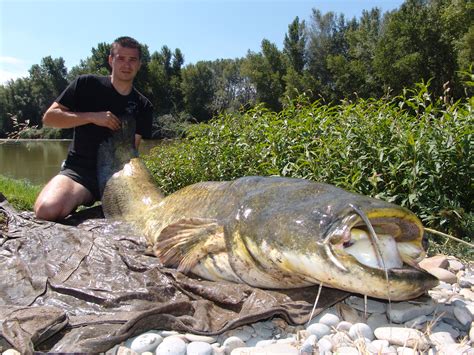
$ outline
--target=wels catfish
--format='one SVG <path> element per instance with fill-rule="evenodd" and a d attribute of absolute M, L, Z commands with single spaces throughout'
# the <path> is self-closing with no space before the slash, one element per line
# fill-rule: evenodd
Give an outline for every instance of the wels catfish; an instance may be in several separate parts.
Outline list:
<path fill-rule="evenodd" d="M 417 297 L 438 283 L 437 279 L 416 265 L 425 255 L 422 245 L 423 227 L 419 219 L 409 210 L 387 202 L 348 192 L 334 186 L 302 179 L 278 177 L 243 177 L 232 181 L 199 183 L 188 186 L 165 197 L 156 186 L 149 172 L 133 148 L 133 122 L 124 120 L 122 129 L 101 145 L 99 152 L 98 167 L 99 183 L 103 192 L 102 205 L 105 216 L 130 222 L 144 235 L 163 265 L 176 268 L 183 273 L 191 273 L 207 280 L 225 280 L 263 288 L 278 289 L 295 288 L 318 284 L 383 299 L 404 300 Z"/>

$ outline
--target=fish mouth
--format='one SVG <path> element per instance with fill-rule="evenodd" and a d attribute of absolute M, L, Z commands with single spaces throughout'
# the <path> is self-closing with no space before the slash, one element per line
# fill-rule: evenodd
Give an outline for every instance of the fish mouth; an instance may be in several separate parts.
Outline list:
<path fill-rule="evenodd" d="M 329 258 L 339 269 L 347 271 L 345 264 L 351 264 L 358 263 L 366 268 L 385 271 L 389 270 L 393 273 L 411 273 L 424 272 L 418 266 L 418 262 L 422 260 L 426 254 L 422 245 L 423 227 L 420 220 L 413 213 L 400 209 L 389 209 L 373 210 L 366 213 L 359 208 L 351 205 L 353 212 L 346 216 L 341 223 L 333 229 L 324 242 L 326 251 Z"/>
<path fill-rule="evenodd" d="M 351 205 L 352 212 L 347 215 L 338 226 L 333 227 L 331 232 L 324 241 L 324 247 L 329 261 L 336 266 L 344 280 L 346 288 L 356 292 L 379 298 L 391 300 L 404 300 L 417 297 L 438 284 L 438 279 L 419 267 L 418 264 L 425 256 L 422 240 L 424 230 L 420 220 L 413 213 L 401 208 L 388 208 L 364 212 L 359 208 Z M 359 282 L 354 284 L 354 279 Z"/>

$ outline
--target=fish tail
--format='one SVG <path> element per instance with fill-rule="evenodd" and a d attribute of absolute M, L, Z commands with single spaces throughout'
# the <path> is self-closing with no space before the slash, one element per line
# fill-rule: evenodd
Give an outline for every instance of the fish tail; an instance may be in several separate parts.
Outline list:
<path fill-rule="evenodd" d="M 139 156 L 135 146 L 135 131 L 136 123 L 132 116 L 128 115 L 124 115 L 120 117 L 121 123 L 121 128 L 118 130 L 113 132 L 110 137 L 101 143 L 98 150 L 97 165 L 97 175 L 100 194 L 103 195 L 107 181 L 117 172 L 123 169 L 124 165 L 134 158 Z"/>

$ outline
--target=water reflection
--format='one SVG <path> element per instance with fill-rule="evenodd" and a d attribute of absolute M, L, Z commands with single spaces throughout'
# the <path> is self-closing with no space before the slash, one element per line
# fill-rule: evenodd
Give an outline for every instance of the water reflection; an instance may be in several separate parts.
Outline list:
<path fill-rule="evenodd" d="M 65 159 L 70 140 L 0 140 L 0 174 L 17 179 L 24 179 L 28 180 L 34 184 L 44 184 L 58 172 L 61 162 Z M 140 146 L 140 154 L 146 153 L 153 147 L 160 143 L 159 142 L 150 140 L 143 140 Z"/>

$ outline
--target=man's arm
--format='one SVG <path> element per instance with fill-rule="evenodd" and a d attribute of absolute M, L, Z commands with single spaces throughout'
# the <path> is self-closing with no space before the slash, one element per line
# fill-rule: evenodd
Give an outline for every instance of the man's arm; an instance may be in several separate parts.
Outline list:
<path fill-rule="evenodd" d="M 71 128 L 91 123 L 100 126 L 106 127 L 112 130 L 119 130 L 121 124 L 119 119 L 114 114 L 109 111 L 103 112 L 72 112 L 67 107 L 56 102 L 54 102 L 45 113 L 42 120 L 44 125 L 57 128 Z"/>

